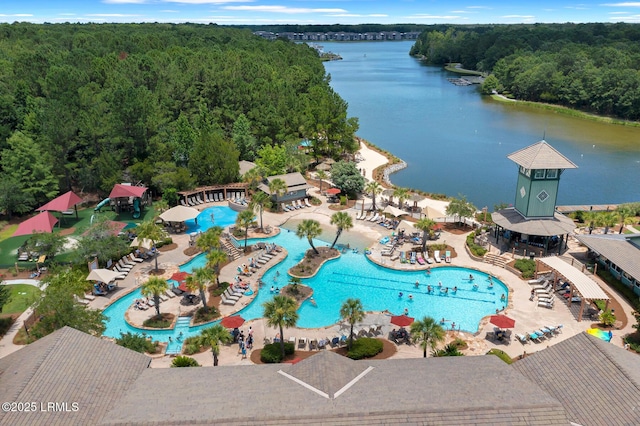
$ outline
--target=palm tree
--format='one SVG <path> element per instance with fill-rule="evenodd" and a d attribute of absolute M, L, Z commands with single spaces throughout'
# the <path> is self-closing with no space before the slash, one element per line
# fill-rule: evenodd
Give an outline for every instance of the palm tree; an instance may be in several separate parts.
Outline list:
<path fill-rule="evenodd" d="M 409 197 L 409 193 L 408 189 L 400 187 L 399 187 L 394 190 L 393 195 L 394 197 L 398 198 L 398 207 L 402 209 L 403 207 L 403 202 Z"/>
<path fill-rule="evenodd" d="M 221 245 L 220 239 L 224 230 L 219 226 L 213 226 L 207 230 L 199 236 L 196 242 L 196 246 L 202 250 L 202 251 L 207 253 L 214 249 L 219 249 Z"/>
<path fill-rule="evenodd" d="M 375 181 L 371 181 L 366 184 L 365 189 L 364 187 L 365 192 L 371 193 L 372 199 L 372 206 L 375 211 L 376 209 L 376 196 L 381 193 L 383 189 L 381 185 L 377 182 Z"/>
<path fill-rule="evenodd" d="M 585 222 L 589 224 L 589 234 L 591 234 L 594 228 L 599 227 L 602 223 L 601 214 L 600 212 L 588 211 L 590 212 L 585 212 L 585 214 L 583 215 Z"/>
<path fill-rule="evenodd" d="M 281 196 L 285 193 L 287 189 L 287 185 L 285 181 L 281 179 L 277 178 L 269 182 L 269 190 L 271 196 L 277 204 L 277 210 L 279 210 L 279 204 L 277 198 Z"/>
<path fill-rule="evenodd" d="M 426 250 L 426 246 L 429 235 L 432 229 L 436 222 L 426 217 L 421 219 L 413 225 L 414 227 L 422 231 L 423 231 L 422 240 L 422 252 L 424 253 Z"/>
<path fill-rule="evenodd" d="M 149 280 L 142 284 L 141 289 L 141 294 L 145 297 L 152 297 L 154 301 L 157 316 L 160 317 L 160 311 L 159 307 L 160 303 L 160 295 L 164 292 L 169 289 L 169 285 L 166 280 L 155 276 L 151 276 Z"/>
<path fill-rule="evenodd" d="M 213 365 L 218 367 L 218 357 L 220 353 L 220 343 L 227 344 L 231 343 L 233 341 L 233 337 L 229 331 L 220 324 L 217 324 L 213 326 L 205 329 L 203 329 L 199 337 L 200 343 L 206 345 L 210 345 L 213 357 Z"/>
<path fill-rule="evenodd" d="M 250 208 L 239 213 L 236 220 L 236 223 L 240 228 L 244 229 L 245 236 L 244 241 L 244 246 L 245 252 L 247 248 L 248 229 L 254 221 L 254 212 Z"/>
<path fill-rule="evenodd" d="M 154 203 L 156 211 L 163 212 L 169 209 L 169 207 L 168 203 L 164 200 L 163 201 L 162 199 L 155 202 Z"/>
<path fill-rule="evenodd" d="M 138 247 L 140 247 L 145 239 L 150 240 L 155 248 L 156 243 L 166 236 L 164 230 L 158 225 L 151 220 L 140 223 L 136 229 L 136 232 L 138 240 Z M 155 270 L 158 271 L 158 265 L 157 254 L 155 257 Z"/>
<path fill-rule="evenodd" d="M 262 170 L 258 167 L 254 167 L 245 173 L 242 177 L 243 182 L 248 183 L 248 188 L 254 191 L 257 189 L 258 185 L 264 178 Z"/>
<path fill-rule="evenodd" d="M 352 218 L 348 213 L 344 212 L 335 212 L 331 217 L 330 225 L 336 225 L 337 229 L 337 233 L 332 245 L 331 244 L 331 249 L 333 249 L 335 245 L 343 230 L 347 231 L 353 227 L 353 223 Z"/>
<path fill-rule="evenodd" d="M 340 317 L 350 323 L 350 335 L 348 343 L 348 350 L 350 350 L 352 346 L 353 340 L 353 334 L 354 325 L 364 319 L 365 315 L 362 303 L 360 299 L 348 298 L 342 305 L 340 309 Z"/>
<path fill-rule="evenodd" d="M 443 327 L 436 323 L 436 322 L 433 318 L 426 316 L 422 320 L 414 321 L 410 327 L 410 334 L 414 341 L 420 343 L 423 350 L 423 357 L 427 358 L 427 348 L 430 347 L 434 349 L 437 343 L 444 340 L 445 334 Z"/>
<path fill-rule="evenodd" d="M 260 229 L 263 233 L 263 216 L 262 216 L 264 209 L 269 209 L 272 205 L 269 195 L 262 191 L 259 191 L 253 194 L 252 199 L 249 205 L 249 208 L 254 211 L 257 210 L 259 214 L 260 220 Z"/>
<path fill-rule="evenodd" d="M 306 237 L 311 247 L 317 255 L 319 252 L 315 247 L 313 243 L 313 238 L 315 238 L 321 234 L 322 230 L 319 222 L 315 220 L 311 219 L 305 219 L 297 226 L 296 235 L 300 238 L 304 238 Z"/>
<path fill-rule="evenodd" d="M 452 343 L 445 345 L 444 349 L 436 350 L 432 351 L 432 356 L 437 357 L 460 356 L 464 356 L 464 354 L 458 350 L 458 346 L 453 343 Z"/>
<path fill-rule="evenodd" d="M 614 226 L 618 223 L 618 215 L 614 212 L 606 212 L 601 215 L 601 219 L 602 223 L 605 227 L 604 234 L 608 234 L 610 228 Z"/>
<path fill-rule="evenodd" d="M 625 225 L 629 225 L 635 223 L 635 216 L 633 211 L 629 207 L 625 206 L 619 206 L 615 211 L 620 221 L 620 225 L 619 234 L 622 234 Z"/>
<path fill-rule="evenodd" d="M 295 327 L 298 319 L 297 304 L 295 300 L 289 297 L 282 295 L 277 295 L 270 301 L 268 301 L 263 304 L 264 311 L 262 316 L 267 319 L 267 324 L 272 327 L 278 327 L 280 335 L 280 342 L 282 357 L 283 359 L 285 355 L 283 327 Z"/>
<path fill-rule="evenodd" d="M 227 253 L 221 250 L 213 250 L 206 254 L 207 266 L 213 269 L 216 282 L 218 287 L 220 284 L 219 279 L 220 269 L 220 265 L 224 263 L 229 259 Z"/>
<path fill-rule="evenodd" d="M 328 177 L 327 173 L 323 170 L 318 170 L 316 173 L 316 178 L 320 181 L 320 185 L 319 192 L 322 193 L 323 180 L 328 178 Z"/>
<path fill-rule="evenodd" d="M 213 273 L 210 269 L 202 268 L 196 268 L 191 272 L 193 273 L 186 278 L 186 285 L 189 290 L 192 291 L 198 290 L 203 304 L 203 307 L 205 311 L 209 308 L 207 307 L 206 294 L 206 289 L 208 285 L 213 278 Z"/>

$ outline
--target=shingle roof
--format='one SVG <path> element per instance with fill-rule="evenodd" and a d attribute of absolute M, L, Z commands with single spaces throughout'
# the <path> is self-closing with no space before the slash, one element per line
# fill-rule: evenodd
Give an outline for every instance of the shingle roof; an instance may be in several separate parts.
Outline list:
<path fill-rule="evenodd" d="M 266 183 L 260 183 L 259 188 L 265 192 L 269 193 L 269 188 L 268 183 L 269 183 L 276 179 L 280 179 L 284 181 L 287 186 L 287 191 L 294 191 L 311 188 L 312 186 L 308 184 L 306 180 L 302 174 L 298 172 L 295 172 L 286 174 L 270 176 L 266 178 Z"/>
<path fill-rule="evenodd" d="M 541 141 L 512 153 L 506 157 L 519 165 L 529 169 L 571 169 L 579 167 L 547 143 L 545 140 Z"/>
<path fill-rule="evenodd" d="M 592 234 L 590 235 L 576 235 L 576 239 L 589 248 L 599 254 L 608 259 L 627 273 L 640 282 L 640 249 L 635 245 L 624 235 L 609 234 L 603 235 Z"/>
<path fill-rule="evenodd" d="M 609 296 L 604 291 L 597 283 L 578 269 L 561 259 L 560 257 L 551 256 L 537 259 L 570 281 L 584 299 L 591 300 L 609 300 Z"/>
<path fill-rule="evenodd" d="M 144 372 L 112 411 L 103 420 L 104 424 L 280 424 L 402 424 L 408 423 L 451 424 L 569 424 L 563 406 L 495 356 L 432 358 L 352 361 L 347 359 L 339 360 L 335 366 L 325 362 L 337 355 L 320 353 L 293 366 L 267 365 L 177 369 L 150 369 Z M 336 398 L 326 398 L 280 374 L 281 370 L 312 383 L 321 374 L 320 367 L 328 377 L 326 383 L 338 386 L 359 371 L 369 370 Z M 149 392 L 160 384 L 171 392 L 157 392 L 150 399 Z"/>
<path fill-rule="evenodd" d="M 0 413 L 0 425 L 55 425 L 94 424 L 109 410 L 113 408 L 122 394 L 149 365 L 150 359 L 146 356 L 84 333 L 69 327 L 65 327 L 31 344 L 20 350 L 0 359 L 0 400 L 4 402 L 55 402 L 68 403 L 69 410 L 74 402 L 78 403 L 78 410 L 70 412 L 53 412 L 41 411 L 39 405 L 36 412 L 30 413 L 16 412 Z"/>
<path fill-rule="evenodd" d="M 529 356 L 513 364 L 513 368 L 521 373 L 561 402 L 569 414 L 570 421 L 586 426 L 593 425 L 636 425 L 640 423 L 640 357 L 590 335 L 582 333 Z"/>
<path fill-rule="evenodd" d="M 555 211 L 553 218 L 526 218 L 514 208 L 508 208 L 492 213 L 492 220 L 501 227 L 513 231 L 529 235 L 544 236 L 564 235 L 571 232 L 576 228 L 573 220 Z"/>

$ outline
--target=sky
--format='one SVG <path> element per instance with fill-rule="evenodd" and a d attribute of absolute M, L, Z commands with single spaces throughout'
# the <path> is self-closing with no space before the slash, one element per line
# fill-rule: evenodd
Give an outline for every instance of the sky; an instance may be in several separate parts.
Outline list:
<path fill-rule="evenodd" d="M 640 2 L 604 2 L 592 1 L 574 2 L 570 0 L 480 0 L 474 1 L 452 0 L 0 0 L 0 22 L 26 21 L 35 23 L 88 22 L 127 22 L 216 23 L 222 25 L 247 24 L 261 25 L 272 24 L 343 24 L 378 23 L 385 24 L 402 23 L 433 24 L 439 23 L 456 24 L 516 23 L 584 22 L 640 22 Z"/>

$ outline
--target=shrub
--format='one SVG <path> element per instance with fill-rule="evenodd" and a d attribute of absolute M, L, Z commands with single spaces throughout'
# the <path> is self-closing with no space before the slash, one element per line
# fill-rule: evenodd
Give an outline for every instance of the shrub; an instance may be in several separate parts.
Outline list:
<path fill-rule="evenodd" d="M 208 307 L 205 309 L 204 307 L 200 307 L 196 312 L 194 316 L 194 323 L 201 323 L 211 321 L 219 317 L 220 315 L 219 311 L 214 307 Z"/>
<path fill-rule="evenodd" d="M 183 352 L 187 355 L 191 355 L 197 353 L 199 353 L 202 347 L 200 342 L 198 338 L 198 336 L 193 336 L 184 340 L 184 347 Z"/>
<path fill-rule="evenodd" d="M 14 322 L 12 317 L 7 317 L 3 318 L 0 318 L 0 336 L 4 336 L 7 332 L 13 323 Z"/>
<path fill-rule="evenodd" d="M 281 349 L 279 341 L 275 343 L 267 344 L 261 351 L 260 357 L 262 362 L 267 363 L 278 363 L 282 361 Z M 291 355 L 295 352 L 295 348 L 294 343 L 290 342 L 285 342 L 285 355 Z"/>
<path fill-rule="evenodd" d="M 520 259 L 515 262 L 514 266 L 517 270 L 521 271 L 522 277 L 525 279 L 533 277 L 535 272 L 535 261 L 530 259 Z"/>
<path fill-rule="evenodd" d="M 116 339 L 116 343 L 119 345 L 140 353 L 155 353 L 157 350 L 157 343 L 147 339 L 146 336 L 129 332 L 125 333 L 121 333 L 119 338 Z"/>
<path fill-rule="evenodd" d="M 347 357 L 356 360 L 372 357 L 383 351 L 383 342 L 379 339 L 363 337 L 353 341 L 352 349 L 347 353 Z"/>
<path fill-rule="evenodd" d="M 605 281 L 609 285 L 622 294 L 625 298 L 632 306 L 636 306 L 638 302 L 638 296 L 634 293 L 633 289 L 624 284 L 608 271 L 599 267 L 597 270 L 597 275 Z"/>
<path fill-rule="evenodd" d="M 144 327 L 153 328 L 168 328 L 171 326 L 172 320 L 164 317 L 162 315 L 160 316 L 154 316 L 144 321 L 143 324 Z"/>
<path fill-rule="evenodd" d="M 607 311 L 603 311 L 600 315 L 599 319 L 601 323 L 602 324 L 606 326 L 612 326 L 615 324 L 616 320 L 616 316 L 612 313 L 610 309 L 605 310 Z"/>
<path fill-rule="evenodd" d="M 475 230 L 469 234 L 466 239 L 467 246 L 468 246 L 473 255 L 479 257 L 483 257 L 487 252 L 487 250 L 483 247 L 475 243 L 474 238 L 476 234 Z"/>
<path fill-rule="evenodd" d="M 186 356 L 176 356 L 178 357 L 174 358 L 171 364 L 171 367 L 196 367 L 200 366 L 198 362 L 193 358 Z"/>
<path fill-rule="evenodd" d="M 226 289 L 230 286 L 229 282 L 222 282 L 217 288 L 213 288 L 210 290 L 210 294 L 215 297 L 219 296 L 226 291 Z"/>

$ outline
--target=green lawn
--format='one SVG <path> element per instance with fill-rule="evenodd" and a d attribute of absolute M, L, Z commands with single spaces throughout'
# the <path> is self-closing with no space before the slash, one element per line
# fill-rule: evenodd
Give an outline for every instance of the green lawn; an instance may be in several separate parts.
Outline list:
<path fill-rule="evenodd" d="M 23 312 L 38 299 L 41 293 L 40 289 L 34 286 L 25 284 L 7 285 L 11 293 L 11 297 L 9 301 L 2 309 L 2 314 L 19 314 Z"/>
<path fill-rule="evenodd" d="M 640 225 L 634 225 L 634 228 L 639 231 L 640 231 Z"/>
<path fill-rule="evenodd" d="M 78 219 L 75 215 L 66 215 L 61 218 L 61 213 L 52 213 L 60 220 L 54 229 L 55 233 L 73 228 L 73 232 L 67 236 L 77 238 L 89 228 L 91 224 L 91 217 L 104 216 L 111 220 L 119 221 L 138 224 L 146 220 L 151 220 L 155 215 L 154 208 L 144 208 L 143 215 L 138 219 L 133 219 L 132 214 L 129 212 L 118 215 L 115 212 L 105 209 L 100 213 L 94 212 L 93 208 L 83 209 L 78 211 Z M 10 228 L 0 233 L 0 268 L 7 268 L 12 267 L 17 263 L 20 268 L 25 269 L 35 269 L 34 262 L 17 262 L 17 251 L 20 246 L 30 237 L 27 236 L 11 237 L 17 226 Z M 61 262 L 69 261 L 70 253 L 60 253 L 54 260 Z"/>

